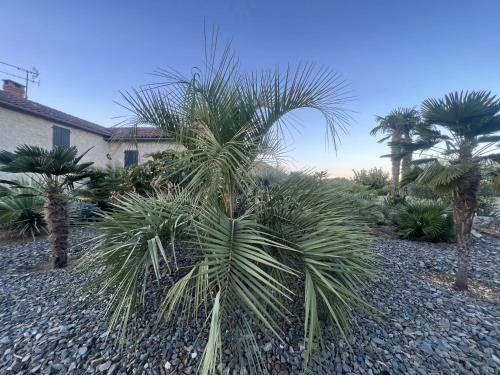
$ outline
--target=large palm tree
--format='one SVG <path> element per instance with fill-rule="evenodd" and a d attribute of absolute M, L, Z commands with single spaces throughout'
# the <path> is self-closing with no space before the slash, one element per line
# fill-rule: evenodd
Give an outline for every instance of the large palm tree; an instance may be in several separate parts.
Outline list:
<path fill-rule="evenodd" d="M 28 145 L 19 145 L 14 152 L 0 150 L 0 170 L 4 172 L 27 174 L 37 181 L 37 184 L 43 187 L 45 201 L 44 206 L 44 217 L 48 230 L 53 268 L 61 268 L 66 266 L 68 262 L 67 252 L 69 227 L 68 220 L 68 208 L 66 190 L 73 188 L 75 182 L 79 181 L 89 176 L 89 168 L 93 163 L 80 161 L 86 153 L 79 155 L 76 147 L 63 148 L 57 147 L 52 150 L 47 150 L 40 147 Z M 5 180 L 1 181 L 10 185 L 14 182 Z"/>
<path fill-rule="evenodd" d="M 252 372 L 259 372 L 259 353 L 253 327 L 257 326 L 281 339 L 283 330 L 278 322 L 286 322 L 301 308 L 305 328 L 306 364 L 314 346 L 321 338 L 320 311 L 344 335 L 355 306 L 366 306 L 361 297 L 361 288 L 370 270 L 362 220 L 350 201 L 342 197 L 321 178 L 300 176 L 274 186 L 256 183 L 255 166 L 261 159 L 278 151 L 283 129 L 288 126 L 286 115 L 299 108 L 315 108 L 324 115 L 330 139 L 336 144 L 338 129 L 347 124 L 348 116 L 342 106 L 347 98 L 344 83 L 332 72 L 309 65 L 244 75 L 229 49 L 225 49 L 220 60 L 209 54 L 205 69 L 195 69 L 190 78 L 163 71 L 165 83 L 143 90 L 125 94 L 125 104 L 132 112 L 132 123 L 158 126 L 174 136 L 184 148 L 183 156 L 167 168 L 185 176 L 177 186 L 154 197 L 125 196 L 115 205 L 112 212 L 104 215 L 100 225 L 104 232 L 95 252 L 88 254 L 91 264 L 101 270 L 102 292 L 111 292 L 112 323 L 120 323 L 124 329 L 135 308 L 143 304 L 150 274 L 159 279 L 175 269 L 182 256 L 176 245 L 180 239 L 186 241 L 194 252 L 177 282 L 168 289 L 160 311 L 162 318 L 187 316 L 177 322 L 193 322 L 200 318 L 208 324 L 208 339 L 199 369 L 204 374 L 215 373 L 222 354 L 222 345 L 231 345 L 234 353 L 243 353 Z"/>
<path fill-rule="evenodd" d="M 411 164 L 412 156 L 412 151 L 405 152 L 400 143 L 411 143 L 413 134 L 420 123 L 420 116 L 418 111 L 414 108 L 398 107 L 385 116 L 377 116 L 376 119 L 378 125 L 370 131 L 371 136 L 380 133 L 387 134 L 377 142 L 381 143 L 390 140 L 391 153 L 383 156 L 391 158 L 392 191 L 395 193 L 399 191 L 399 182 L 402 169 L 403 174 L 407 173 Z"/>
<path fill-rule="evenodd" d="M 487 91 L 473 91 L 471 92 L 453 92 L 440 99 L 426 99 L 422 105 L 422 118 L 427 124 L 438 126 L 435 130 L 424 132 L 409 148 L 413 150 L 421 149 L 437 153 L 437 157 L 429 157 L 415 161 L 417 166 L 408 177 L 429 185 L 439 193 L 451 195 L 453 204 L 453 216 L 458 254 L 458 262 L 454 287 L 460 290 L 468 289 L 468 273 L 470 254 L 469 250 L 472 225 L 477 206 L 477 194 L 481 178 L 480 165 L 484 163 L 497 165 L 500 161 L 500 154 L 494 152 L 494 148 L 500 140 L 500 114 L 500 100 Z"/>

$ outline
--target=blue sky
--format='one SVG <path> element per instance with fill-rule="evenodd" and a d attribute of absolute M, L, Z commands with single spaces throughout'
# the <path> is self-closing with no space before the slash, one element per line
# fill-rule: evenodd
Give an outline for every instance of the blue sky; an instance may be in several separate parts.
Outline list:
<path fill-rule="evenodd" d="M 258 0 L 190 1 L 25 1 L 2 1 L 0 29 L 0 60 L 27 67 L 36 66 L 40 72 L 41 85 L 30 90 L 31 99 L 106 126 L 116 125 L 116 117 L 126 113 L 116 102 L 119 98 L 119 91 L 155 81 L 149 74 L 157 68 L 169 66 L 186 73 L 203 62 L 203 24 L 219 27 L 221 39 L 231 39 L 245 71 L 309 61 L 332 68 L 344 77 L 357 97 L 348 107 L 356 113 L 348 135 L 344 135 L 337 153 L 325 149 L 323 119 L 315 112 L 303 111 L 297 114 L 302 125 L 288 140 L 289 169 L 310 168 L 329 171 L 330 175 L 348 175 L 353 168 L 380 166 L 388 169 L 388 161 L 378 157 L 388 151 L 367 133 L 375 124 L 374 115 L 383 115 L 395 107 L 418 105 L 424 98 L 440 96 L 452 90 L 469 89 L 487 89 L 500 94 L 500 0 L 368 1 L 264 1 Z"/>

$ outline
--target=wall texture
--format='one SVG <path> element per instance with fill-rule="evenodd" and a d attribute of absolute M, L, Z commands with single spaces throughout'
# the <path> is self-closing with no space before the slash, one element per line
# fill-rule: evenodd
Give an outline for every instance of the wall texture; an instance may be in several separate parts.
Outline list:
<path fill-rule="evenodd" d="M 123 167 L 125 150 L 136 149 L 139 151 L 139 162 L 142 163 L 147 160 L 147 154 L 168 149 L 178 149 L 177 145 L 172 142 L 158 142 L 154 141 L 144 142 L 137 142 L 137 144 L 122 142 L 110 142 L 100 135 L 62 125 L 40 118 L 4 108 L 0 106 L 0 149 L 4 149 L 10 151 L 14 151 L 17 146 L 21 144 L 25 144 L 36 145 L 48 149 L 52 149 L 52 130 L 53 126 L 59 126 L 70 130 L 70 142 L 71 146 L 76 146 L 81 153 L 90 149 L 83 161 L 93 161 L 97 167 L 103 167 L 107 164 L 111 164 Z M 11 174 L 0 172 L 0 178 L 12 178 Z M 110 160 L 107 155 L 112 159 Z"/>

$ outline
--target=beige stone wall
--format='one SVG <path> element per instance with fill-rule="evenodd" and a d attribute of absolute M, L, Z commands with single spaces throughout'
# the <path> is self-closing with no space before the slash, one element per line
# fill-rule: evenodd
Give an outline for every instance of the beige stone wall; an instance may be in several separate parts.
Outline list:
<path fill-rule="evenodd" d="M 137 150 L 139 155 L 139 163 L 143 163 L 149 159 L 150 159 L 149 154 L 156 152 L 165 150 L 170 149 L 178 150 L 179 148 L 175 143 L 171 142 L 163 142 L 152 141 L 148 142 L 139 142 L 135 143 L 119 142 L 108 142 L 108 151 L 111 157 L 111 161 L 108 160 L 108 163 L 114 165 L 123 166 L 124 162 L 124 154 L 126 150 Z"/>
<path fill-rule="evenodd" d="M 70 130 L 70 144 L 77 147 L 80 152 L 90 149 L 83 161 L 93 161 L 97 167 L 103 167 L 107 164 L 123 166 L 124 160 L 124 150 L 138 148 L 141 163 L 148 159 L 146 156 L 149 153 L 177 147 L 174 143 L 146 142 L 140 142 L 136 145 L 118 142 L 109 142 L 105 140 L 103 136 L 96 134 L 62 125 L 40 118 L 4 108 L 0 106 L 0 149 L 4 149 L 10 151 L 14 151 L 17 146 L 21 144 L 27 144 L 36 145 L 48 149 L 52 149 L 52 130 L 53 126 L 59 126 Z M 0 178 L 13 178 L 10 174 L 0 172 Z M 107 156 L 109 153 L 111 161 Z"/>

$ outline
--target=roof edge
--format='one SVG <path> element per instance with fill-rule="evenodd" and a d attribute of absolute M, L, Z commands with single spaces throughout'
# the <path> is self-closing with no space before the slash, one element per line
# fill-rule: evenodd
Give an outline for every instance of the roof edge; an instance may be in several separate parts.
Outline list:
<path fill-rule="evenodd" d="M 77 129 L 106 137 L 111 135 L 110 131 L 106 130 L 106 128 L 101 126 L 104 129 L 101 131 L 93 130 L 79 126 L 63 120 L 58 119 L 54 119 L 53 117 L 27 109 L 21 107 L 14 104 L 2 102 L 0 100 L 0 106 L 9 109 L 17 111 L 21 113 L 27 114 L 31 115 L 35 117 L 42 118 L 51 122 L 56 123 Z M 93 124 L 99 126 L 101 125 L 95 124 Z M 88 121 L 83 119 L 82 119 L 84 121 Z"/>

